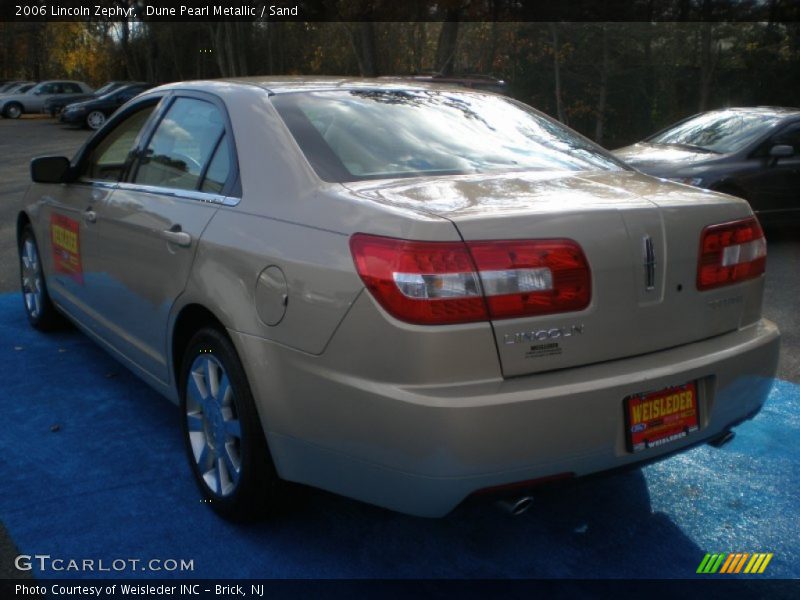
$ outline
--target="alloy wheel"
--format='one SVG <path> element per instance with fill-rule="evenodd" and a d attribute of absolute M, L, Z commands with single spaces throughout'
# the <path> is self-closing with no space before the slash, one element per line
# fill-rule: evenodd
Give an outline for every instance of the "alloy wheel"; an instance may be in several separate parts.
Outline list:
<path fill-rule="evenodd" d="M 186 424 L 193 457 L 199 473 L 207 486 L 215 495 L 225 497 L 234 493 L 238 485 L 242 467 L 242 430 L 233 388 L 223 365 L 212 353 L 201 353 L 193 361 L 186 383 Z"/>
<path fill-rule="evenodd" d="M 43 285 L 40 261 L 36 245 L 32 238 L 26 237 L 23 243 L 21 254 L 21 264 L 22 286 L 26 309 L 30 317 L 34 319 L 38 318 L 41 313 L 43 305 Z"/>
<path fill-rule="evenodd" d="M 12 119 L 16 119 L 20 117 L 22 113 L 21 107 L 17 104 L 11 104 L 6 108 L 5 113 L 7 117 Z"/>
<path fill-rule="evenodd" d="M 96 130 L 100 128 L 105 122 L 106 118 L 104 114 L 100 111 L 93 111 L 89 113 L 86 119 L 88 125 L 91 129 Z"/>

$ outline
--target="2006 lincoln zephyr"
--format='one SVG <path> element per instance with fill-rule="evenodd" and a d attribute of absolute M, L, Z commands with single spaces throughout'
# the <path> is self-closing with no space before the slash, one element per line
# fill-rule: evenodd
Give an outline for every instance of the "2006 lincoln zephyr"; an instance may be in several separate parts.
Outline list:
<path fill-rule="evenodd" d="M 24 302 L 31 325 L 45 330 L 65 315 L 159 392 L 180 405 L 188 458 L 203 494 L 221 514 L 237 517 L 256 513 L 273 502 L 281 480 L 300 482 L 410 514 L 439 517 L 475 491 L 591 473 L 657 458 L 703 441 L 724 441 L 734 425 L 754 415 L 767 398 L 778 357 L 779 331 L 761 315 L 767 243 L 746 201 L 641 175 L 574 132 L 523 104 L 493 94 L 401 83 L 293 78 L 179 83 L 150 90 L 127 104 L 70 161 L 63 157 L 39 157 L 31 163 L 33 181 L 18 227 Z"/>

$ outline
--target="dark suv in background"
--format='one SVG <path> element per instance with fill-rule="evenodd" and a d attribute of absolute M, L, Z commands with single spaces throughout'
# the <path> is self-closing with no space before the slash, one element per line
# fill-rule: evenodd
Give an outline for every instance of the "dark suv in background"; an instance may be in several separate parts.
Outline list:
<path fill-rule="evenodd" d="M 763 222 L 777 223 L 800 219 L 800 109 L 776 107 L 754 107 L 750 108 L 731 108 L 702 113 L 688 118 L 637 143 L 614 151 L 616 156 L 642 172 L 686 184 L 731 194 L 746 199 Z"/>

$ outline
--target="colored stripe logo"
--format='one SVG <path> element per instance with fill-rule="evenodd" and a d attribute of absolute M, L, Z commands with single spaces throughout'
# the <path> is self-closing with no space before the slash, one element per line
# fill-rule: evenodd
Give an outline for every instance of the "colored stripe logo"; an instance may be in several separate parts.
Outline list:
<path fill-rule="evenodd" d="M 773 553 L 707 553 L 704 557 L 697 569 L 696 573 L 701 574 L 737 574 L 741 573 L 748 574 L 762 574 L 773 557 Z"/>

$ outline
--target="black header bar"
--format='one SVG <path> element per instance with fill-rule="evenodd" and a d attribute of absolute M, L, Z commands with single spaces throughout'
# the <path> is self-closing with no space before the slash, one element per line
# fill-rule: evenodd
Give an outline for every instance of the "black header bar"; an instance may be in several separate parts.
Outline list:
<path fill-rule="evenodd" d="M 0 7 L 0 20 L 10 22 L 77 21 L 228 21 L 267 22 L 285 21 L 328 22 L 376 21 L 380 22 L 445 21 L 600 22 L 680 22 L 703 21 L 726 22 L 792 22 L 800 20 L 800 0 L 532 0 L 443 0 L 436 2 L 417 0 L 112 0 L 3 0 Z"/>

